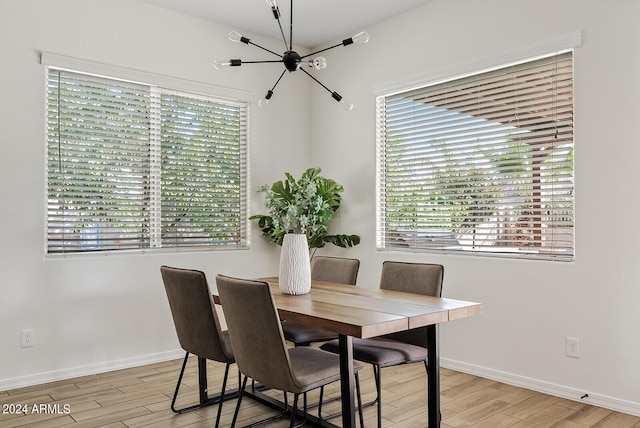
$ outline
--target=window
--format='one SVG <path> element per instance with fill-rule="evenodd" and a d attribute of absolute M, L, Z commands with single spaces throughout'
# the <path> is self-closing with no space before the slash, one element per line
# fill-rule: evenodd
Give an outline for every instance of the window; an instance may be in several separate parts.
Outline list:
<path fill-rule="evenodd" d="M 48 254 L 158 248 L 197 247 L 239 248 L 246 245 L 246 190 L 247 104 L 241 102 L 167 90 L 159 87 L 63 70 L 50 67 L 48 72 L 47 249 Z"/>
<path fill-rule="evenodd" d="M 379 249 L 422 251 L 437 251 L 566 260 L 574 260 L 573 74 L 572 51 L 441 83 L 377 97 L 377 193 L 378 199 L 377 244 Z"/>

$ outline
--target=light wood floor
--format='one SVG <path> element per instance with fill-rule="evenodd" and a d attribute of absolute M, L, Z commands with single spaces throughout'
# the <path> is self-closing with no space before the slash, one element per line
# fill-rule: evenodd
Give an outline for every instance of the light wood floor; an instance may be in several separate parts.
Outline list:
<path fill-rule="evenodd" d="M 170 361 L 156 364 L 8 391 L 0 391 L 0 402 L 4 411 L 12 411 L 11 404 L 27 405 L 28 414 L 12 415 L 0 414 L 0 427 L 69 427 L 73 428 L 92 427 L 191 427 L 214 427 L 217 407 L 213 406 L 180 415 L 173 414 L 170 409 L 170 402 L 182 361 Z M 463 427 L 528 427 L 560 427 L 573 428 L 596 427 L 640 427 L 640 418 L 584 404 L 542 394 L 442 368 L 441 375 L 442 428 Z M 383 369 L 383 426 L 397 428 L 426 427 L 426 374 L 422 364 Z M 178 404 L 187 404 L 197 401 L 197 368 L 193 356 L 188 367 Z M 239 423 L 244 425 L 276 413 L 250 399 L 243 399 Z M 213 394 L 220 390 L 223 365 L 209 362 L 209 392 Z M 365 400 L 373 398 L 375 394 L 370 367 L 366 367 L 360 375 Z M 237 400 L 230 400 L 224 407 L 220 426 L 229 426 Z M 365 410 L 365 426 L 376 427 L 376 407 L 370 407 Z M 237 387 L 237 371 L 232 367 L 231 387 Z M 274 428 L 288 426 L 285 421 L 278 421 L 265 426 Z M 338 402 L 325 406 L 329 412 L 338 410 Z M 329 396 L 337 394 L 337 385 L 326 392 Z M 34 404 L 42 413 L 34 412 Z M 310 403 L 317 396 L 311 394 Z"/>

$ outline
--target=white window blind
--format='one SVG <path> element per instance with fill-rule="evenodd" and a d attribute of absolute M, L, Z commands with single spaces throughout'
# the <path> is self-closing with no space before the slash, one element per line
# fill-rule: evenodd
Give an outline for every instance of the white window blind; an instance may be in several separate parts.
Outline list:
<path fill-rule="evenodd" d="M 514 257 L 518 256 L 570 260 L 574 259 L 573 88 L 572 51 L 450 81 L 377 98 L 377 193 L 378 215 L 377 246 L 382 249 L 429 250 Z"/>
<path fill-rule="evenodd" d="M 47 166 L 48 196 L 47 231 L 48 253 L 64 253 L 135 249 L 215 246 L 238 247 L 246 245 L 246 177 L 247 103 L 172 91 L 152 86 L 51 68 L 48 73 L 48 162 Z"/>

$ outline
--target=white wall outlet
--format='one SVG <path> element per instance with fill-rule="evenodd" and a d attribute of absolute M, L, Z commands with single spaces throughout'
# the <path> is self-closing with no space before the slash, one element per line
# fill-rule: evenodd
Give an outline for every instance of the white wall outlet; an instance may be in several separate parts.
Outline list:
<path fill-rule="evenodd" d="M 566 354 L 568 357 L 579 358 L 580 352 L 579 339 L 577 338 L 570 337 L 566 337 Z"/>
<path fill-rule="evenodd" d="M 25 348 L 26 347 L 33 347 L 34 345 L 34 329 L 25 329 L 21 330 L 21 347 Z"/>

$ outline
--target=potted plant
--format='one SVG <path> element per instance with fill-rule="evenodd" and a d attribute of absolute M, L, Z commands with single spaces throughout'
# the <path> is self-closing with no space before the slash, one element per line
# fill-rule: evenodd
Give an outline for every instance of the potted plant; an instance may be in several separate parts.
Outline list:
<path fill-rule="evenodd" d="M 285 172 L 286 180 L 276 182 L 271 185 L 261 186 L 257 191 L 265 193 L 265 204 L 268 214 L 258 214 L 251 216 L 249 220 L 257 220 L 263 235 L 275 244 L 283 246 L 280 265 L 280 279 L 281 287 L 288 274 L 308 276 L 308 288 L 310 284 L 309 254 L 313 255 L 318 248 L 324 247 L 327 243 L 346 248 L 359 244 L 361 238 L 357 235 L 328 234 L 327 224 L 341 204 L 341 194 L 345 189 L 334 180 L 320 176 L 321 168 L 310 168 L 304 172 L 298 181 L 290 174 Z M 301 267 L 292 261 L 302 258 L 299 254 L 291 254 L 289 242 L 295 240 L 302 242 L 306 250 L 306 260 Z M 308 291 L 307 284 L 303 284 L 300 291 L 288 294 L 301 294 Z"/>

